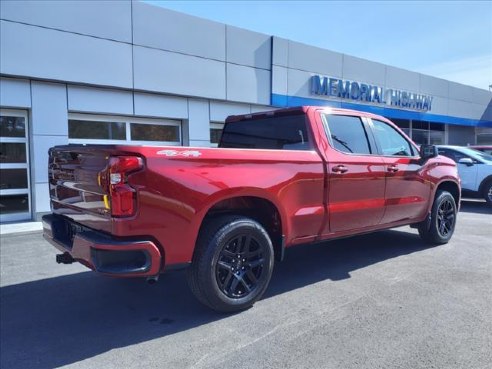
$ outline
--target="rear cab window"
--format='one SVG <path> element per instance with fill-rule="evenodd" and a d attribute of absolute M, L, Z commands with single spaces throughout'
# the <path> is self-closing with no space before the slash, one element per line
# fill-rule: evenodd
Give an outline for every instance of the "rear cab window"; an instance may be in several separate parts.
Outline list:
<path fill-rule="evenodd" d="M 305 114 L 294 114 L 296 115 L 262 117 L 230 122 L 225 125 L 219 146 L 223 148 L 273 149 L 282 150 L 311 150 L 313 149 L 308 132 L 306 118 Z"/>

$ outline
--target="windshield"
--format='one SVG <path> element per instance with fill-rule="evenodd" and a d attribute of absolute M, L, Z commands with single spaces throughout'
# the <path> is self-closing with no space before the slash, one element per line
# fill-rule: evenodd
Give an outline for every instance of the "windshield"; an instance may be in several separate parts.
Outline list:
<path fill-rule="evenodd" d="M 468 148 L 460 148 L 460 152 L 461 151 L 466 154 L 477 159 L 484 161 L 492 162 L 492 155 L 489 155 L 485 153 L 474 149 Z"/>

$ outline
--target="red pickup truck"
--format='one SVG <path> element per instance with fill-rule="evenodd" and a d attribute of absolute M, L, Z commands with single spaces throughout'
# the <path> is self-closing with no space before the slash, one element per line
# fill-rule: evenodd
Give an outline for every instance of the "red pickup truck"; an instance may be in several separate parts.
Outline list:
<path fill-rule="evenodd" d="M 198 300 L 217 311 L 238 311 L 252 306 L 267 289 L 275 261 L 282 260 L 287 247 L 407 225 L 416 227 L 424 241 L 435 244 L 447 243 L 453 234 L 460 197 L 460 183 L 455 162 L 437 155 L 437 148 L 428 144 L 418 147 L 391 122 L 383 117 L 362 112 L 322 107 L 299 107 L 227 118 L 219 148 L 70 145 L 51 148 L 49 152 L 49 176 L 52 213 L 43 217 L 44 237 L 63 252 L 56 257 L 59 263 L 79 262 L 100 273 L 123 277 L 145 277 L 151 282 L 156 281 L 160 273 L 187 266 L 189 285 Z"/>

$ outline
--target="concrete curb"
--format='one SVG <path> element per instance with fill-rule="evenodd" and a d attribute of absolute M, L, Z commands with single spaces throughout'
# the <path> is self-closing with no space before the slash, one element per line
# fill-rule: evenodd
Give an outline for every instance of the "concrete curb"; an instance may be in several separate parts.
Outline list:
<path fill-rule="evenodd" d="M 24 223 L 20 223 L 4 224 L 0 225 L 0 235 L 14 234 L 17 233 L 29 232 L 42 231 L 42 223 L 40 222 L 26 222 Z"/>

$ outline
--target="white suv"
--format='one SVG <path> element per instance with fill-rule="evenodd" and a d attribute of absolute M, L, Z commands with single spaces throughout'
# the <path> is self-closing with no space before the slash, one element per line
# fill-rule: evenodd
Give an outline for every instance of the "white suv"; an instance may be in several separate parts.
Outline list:
<path fill-rule="evenodd" d="M 462 192 L 465 195 L 484 198 L 488 204 L 492 206 L 492 156 L 470 148 L 458 146 L 438 145 L 438 154 L 451 158 L 457 163 L 459 175 L 461 179 Z"/>

